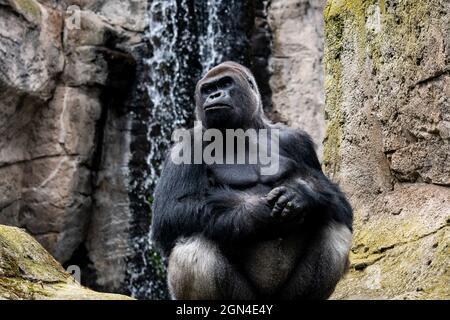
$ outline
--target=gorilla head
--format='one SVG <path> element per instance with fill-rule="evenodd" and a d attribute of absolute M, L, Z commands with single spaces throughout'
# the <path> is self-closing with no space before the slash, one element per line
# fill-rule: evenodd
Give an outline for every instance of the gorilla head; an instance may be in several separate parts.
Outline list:
<path fill-rule="evenodd" d="M 254 78 L 250 70 L 239 64 L 234 62 L 225 62 L 210 70 L 197 84 L 195 97 L 197 118 L 207 128 L 229 129 L 261 127 L 264 117 L 262 109 L 261 97 Z"/>

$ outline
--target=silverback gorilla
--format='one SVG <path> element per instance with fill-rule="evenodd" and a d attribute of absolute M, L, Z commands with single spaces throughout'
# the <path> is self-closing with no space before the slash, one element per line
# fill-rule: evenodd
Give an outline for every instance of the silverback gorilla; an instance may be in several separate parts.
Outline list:
<path fill-rule="evenodd" d="M 260 95 L 254 77 L 248 69 L 234 62 L 225 62 L 213 68 L 198 82 L 196 90 L 196 106 L 197 118 L 202 124 L 202 131 L 213 128 L 219 130 L 234 129 L 279 130 L 279 169 L 274 175 L 261 175 L 259 164 L 175 164 L 169 155 L 166 161 L 155 194 L 153 206 L 152 239 L 164 257 L 168 257 L 168 285 L 173 299 L 326 299 L 331 295 L 337 283 L 347 270 L 352 231 L 352 210 L 343 193 L 332 183 L 323 174 L 311 140 L 305 132 L 281 125 L 270 123 L 263 113 Z"/>

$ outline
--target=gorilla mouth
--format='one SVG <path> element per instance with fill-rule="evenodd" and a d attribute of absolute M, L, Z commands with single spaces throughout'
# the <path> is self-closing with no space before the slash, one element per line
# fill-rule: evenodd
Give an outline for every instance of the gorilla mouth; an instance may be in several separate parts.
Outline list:
<path fill-rule="evenodd" d="M 212 110 L 227 109 L 231 109 L 232 107 L 230 105 L 221 103 L 216 103 L 218 104 L 213 104 L 205 106 L 204 109 L 206 111 Z"/>

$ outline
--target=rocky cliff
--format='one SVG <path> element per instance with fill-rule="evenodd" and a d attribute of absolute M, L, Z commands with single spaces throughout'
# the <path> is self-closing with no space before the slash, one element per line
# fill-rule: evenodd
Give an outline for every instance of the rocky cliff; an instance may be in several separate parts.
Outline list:
<path fill-rule="evenodd" d="M 128 1 L 12 1 L 0 1 L 0 223 L 24 227 L 62 263 L 82 265 L 85 278 L 96 279 L 97 286 L 118 291 L 124 276 L 124 261 L 129 251 L 127 223 L 129 211 L 125 209 L 128 199 L 126 185 L 131 121 L 129 116 L 137 74 L 144 23 L 145 3 Z"/>
<path fill-rule="evenodd" d="M 407 1 L 386 0 L 362 1 L 334 0 L 328 2 L 325 11 L 326 48 L 325 53 L 326 130 L 323 165 L 327 174 L 345 190 L 355 210 L 354 236 L 351 259 L 351 272 L 339 285 L 334 298 L 450 298 L 449 280 L 450 158 L 449 132 L 450 118 L 450 8 L 447 0 Z"/>

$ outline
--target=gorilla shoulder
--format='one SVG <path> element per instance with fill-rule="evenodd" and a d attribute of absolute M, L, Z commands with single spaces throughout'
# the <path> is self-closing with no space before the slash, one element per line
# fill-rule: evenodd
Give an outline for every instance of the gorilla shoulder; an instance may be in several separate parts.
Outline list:
<path fill-rule="evenodd" d="M 309 134 L 302 130 L 297 128 L 291 128 L 281 123 L 275 123 L 272 128 L 274 129 L 278 129 L 280 133 L 280 147 L 293 159 L 300 163 L 304 163 L 310 167 L 316 169 L 321 170 L 321 166 L 316 153 L 316 147 Z"/>

